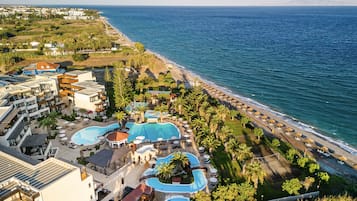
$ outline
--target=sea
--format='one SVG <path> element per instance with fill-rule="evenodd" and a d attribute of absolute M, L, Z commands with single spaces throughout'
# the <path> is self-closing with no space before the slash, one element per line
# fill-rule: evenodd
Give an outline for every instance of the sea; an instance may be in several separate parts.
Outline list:
<path fill-rule="evenodd" d="M 308 131 L 318 133 L 328 137 L 333 141 L 342 142 L 356 148 L 357 144 L 357 7 L 139 7 L 93 6 L 92 8 L 99 9 L 112 25 L 119 29 L 132 40 L 141 42 L 149 49 L 174 62 L 184 68 L 236 95 L 261 106 L 268 108 L 289 121 Z"/>

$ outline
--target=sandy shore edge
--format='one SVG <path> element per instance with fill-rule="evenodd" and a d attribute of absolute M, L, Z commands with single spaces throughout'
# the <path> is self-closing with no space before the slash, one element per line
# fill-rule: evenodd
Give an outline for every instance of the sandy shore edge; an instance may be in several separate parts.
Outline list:
<path fill-rule="evenodd" d="M 351 166 L 357 165 L 357 153 L 353 154 L 352 151 L 356 151 L 356 149 L 348 146 L 340 142 L 334 141 L 335 139 L 320 134 L 316 131 L 312 132 L 308 132 L 289 122 L 268 107 L 252 100 L 232 93 L 217 85 L 212 82 L 203 79 L 199 76 L 170 60 L 159 54 L 150 50 L 146 51 L 155 55 L 163 61 L 171 72 L 173 76 L 176 80 L 180 80 L 184 82 L 188 86 L 201 85 L 206 91 L 214 89 L 227 96 L 242 103 L 248 107 L 265 115 L 279 122 L 284 124 L 284 128 L 288 127 L 294 129 L 296 133 L 300 133 L 320 144 L 327 147 L 335 152 L 333 156 L 337 158 L 343 156 L 347 158 L 347 163 Z M 116 31 L 119 36 L 121 37 L 120 41 L 127 45 L 133 46 L 134 42 L 117 28 L 112 25 L 106 17 L 100 17 L 102 21 Z M 260 127 L 270 128 L 257 118 L 247 112 L 237 108 L 241 112 L 245 114 L 250 117 L 253 122 Z M 350 152 L 344 149 L 352 150 Z"/>

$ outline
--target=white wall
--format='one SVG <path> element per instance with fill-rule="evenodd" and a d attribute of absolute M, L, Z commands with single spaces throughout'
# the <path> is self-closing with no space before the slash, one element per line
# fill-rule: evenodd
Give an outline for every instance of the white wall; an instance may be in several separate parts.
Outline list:
<path fill-rule="evenodd" d="M 77 169 L 64 176 L 58 180 L 42 189 L 40 193 L 43 201 L 92 201 L 96 200 L 93 178 L 90 174 L 85 180 L 81 181 L 80 168 Z"/>
<path fill-rule="evenodd" d="M 78 77 L 78 82 L 80 82 L 90 80 L 95 80 L 95 78 L 93 76 L 91 71 L 88 71 L 90 72 L 79 74 Z"/>
<path fill-rule="evenodd" d="M 75 91 L 74 98 L 75 107 L 80 108 L 81 108 L 95 112 L 96 107 L 94 103 L 96 102 L 90 102 L 90 96 L 76 92 Z"/>

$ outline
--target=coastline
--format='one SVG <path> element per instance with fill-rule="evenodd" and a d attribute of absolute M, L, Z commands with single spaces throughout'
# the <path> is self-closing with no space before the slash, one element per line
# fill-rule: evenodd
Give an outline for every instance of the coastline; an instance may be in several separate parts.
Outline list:
<path fill-rule="evenodd" d="M 348 164 L 352 167 L 357 165 L 357 151 L 355 148 L 351 147 L 343 142 L 324 135 L 320 133 L 310 126 L 286 115 L 273 110 L 267 106 L 249 98 L 233 93 L 229 89 L 219 86 L 212 82 L 204 79 L 192 72 L 159 54 L 148 49 L 147 52 L 153 54 L 163 61 L 168 69 L 176 80 L 180 80 L 184 82 L 186 86 L 201 85 L 205 91 L 209 93 L 214 91 L 218 91 L 216 98 L 224 102 L 229 103 L 232 101 L 237 101 L 246 106 L 245 110 L 233 105 L 238 111 L 247 115 L 258 126 L 264 128 L 277 137 L 278 135 L 285 136 L 285 138 L 291 138 L 292 135 L 299 133 L 316 142 L 320 144 L 319 148 L 326 147 L 335 152 L 332 155 L 336 158 L 345 157 Z M 107 18 L 101 16 L 101 19 L 119 35 L 124 43 L 133 45 L 135 43 L 117 28 L 112 25 Z M 273 132 L 271 126 L 267 125 L 267 122 L 261 121 L 262 114 L 263 114 L 283 124 L 283 129 L 273 129 Z M 252 111 L 261 113 L 260 117 L 257 118 L 246 110 L 247 108 L 251 108 Z M 295 132 L 291 132 L 291 136 L 287 136 L 283 131 L 287 128 L 293 128 Z"/>

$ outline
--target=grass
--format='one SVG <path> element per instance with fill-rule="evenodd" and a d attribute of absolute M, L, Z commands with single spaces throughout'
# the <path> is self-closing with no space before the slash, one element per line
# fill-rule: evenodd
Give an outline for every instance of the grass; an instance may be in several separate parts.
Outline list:
<path fill-rule="evenodd" d="M 232 182 L 239 182 L 243 181 L 241 173 L 241 169 L 239 164 L 236 160 L 232 160 L 230 154 L 226 152 L 225 153 L 224 146 L 222 145 L 213 153 L 213 156 L 212 160 L 213 164 L 217 169 L 221 178 L 223 179 L 230 178 L 230 181 L 227 183 Z"/>

